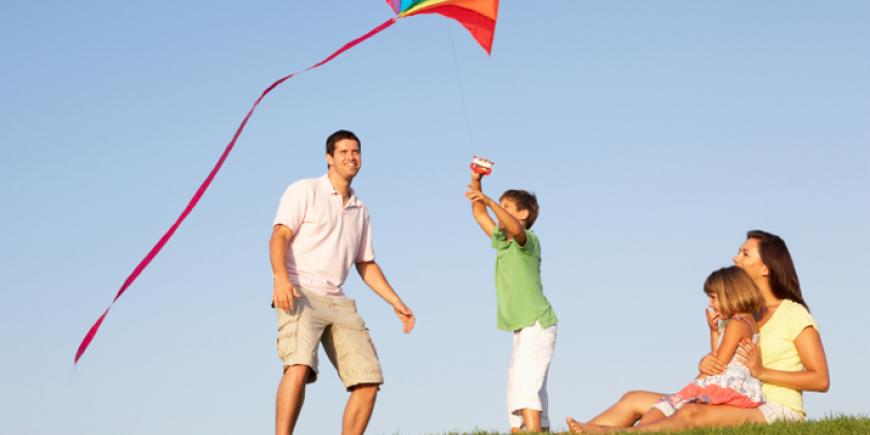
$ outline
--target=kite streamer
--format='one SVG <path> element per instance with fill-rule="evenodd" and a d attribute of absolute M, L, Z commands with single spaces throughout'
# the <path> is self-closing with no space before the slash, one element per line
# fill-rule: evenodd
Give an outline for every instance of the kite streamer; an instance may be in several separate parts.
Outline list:
<path fill-rule="evenodd" d="M 207 176 L 176 220 L 132 271 L 120 287 L 112 301 L 88 331 L 78 348 L 74 358 L 74 365 L 78 362 L 91 343 L 113 305 L 126 291 L 163 248 L 200 200 L 225 162 L 257 106 L 275 88 L 294 76 L 319 67 L 329 62 L 343 53 L 389 27 L 393 25 L 398 19 L 419 14 L 438 14 L 458 21 L 464 26 L 487 53 L 491 53 L 499 0 L 386 0 L 398 16 L 387 20 L 363 35 L 347 43 L 327 57 L 306 69 L 289 74 L 277 80 L 265 89 L 255 101 L 240 124 L 232 138 Z"/>

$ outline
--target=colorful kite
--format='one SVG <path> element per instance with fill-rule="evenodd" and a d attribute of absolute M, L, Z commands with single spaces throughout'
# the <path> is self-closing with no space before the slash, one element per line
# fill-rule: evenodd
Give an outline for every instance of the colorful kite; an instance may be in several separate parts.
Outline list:
<path fill-rule="evenodd" d="M 279 79 L 266 88 L 256 100 L 243 119 L 232 138 L 205 180 L 201 184 L 177 219 L 133 270 L 123 283 L 110 304 L 89 330 L 79 346 L 74 358 L 75 365 L 87 349 L 101 326 L 111 308 L 156 256 L 173 235 L 181 224 L 195 207 L 223 165 L 257 106 L 270 92 L 285 81 L 301 73 L 320 67 L 355 46 L 394 24 L 398 19 L 420 14 L 438 14 L 456 20 L 464 26 L 487 52 L 491 51 L 498 9 L 498 0 L 386 0 L 397 15 L 380 24 L 364 35 L 349 42 L 321 61 L 303 70 L 289 74 Z"/>
<path fill-rule="evenodd" d="M 489 53 L 491 52 L 498 10 L 498 0 L 386 0 L 400 18 L 421 14 L 439 14 L 459 21 L 472 35 L 483 48 Z"/>

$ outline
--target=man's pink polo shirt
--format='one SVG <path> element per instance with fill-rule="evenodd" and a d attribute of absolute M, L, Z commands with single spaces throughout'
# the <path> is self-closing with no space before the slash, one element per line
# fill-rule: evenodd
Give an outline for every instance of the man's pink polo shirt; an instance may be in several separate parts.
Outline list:
<path fill-rule="evenodd" d="M 347 277 L 350 267 L 358 262 L 374 261 L 370 220 L 367 208 L 352 190 L 347 204 L 342 204 L 342 196 L 333 187 L 326 174 L 318 178 L 301 180 L 289 185 L 282 197 L 273 223 L 288 226 L 295 233 L 288 248 L 287 265 L 290 280 L 295 285 L 324 296 L 345 297 L 341 287 Z"/>

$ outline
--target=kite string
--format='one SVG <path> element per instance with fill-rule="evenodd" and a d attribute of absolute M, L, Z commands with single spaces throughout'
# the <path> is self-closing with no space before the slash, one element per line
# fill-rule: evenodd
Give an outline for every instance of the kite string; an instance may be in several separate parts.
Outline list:
<path fill-rule="evenodd" d="M 464 89 L 462 81 L 461 71 L 457 60 L 457 56 L 451 27 L 450 26 L 448 22 L 447 28 L 455 73 L 457 80 L 458 89 L 465 122 L 468 143 L 471 154 L 474 155 L 474 142 L 470 123 L 470 119 L 466 104 L 464 93 Z"/>
<path fill-rule="evenodd" d="M 289 74 L 277 80 L 265 89 L 255 101 L 240 124 L 235 133 L 208 175 L 198 188 L 182 212 L 171 226 L 132 271 L 121 286 L 112 301 L 95 323 L 90 328 L 80 344 L 74 358 L 74 365 L 78 362 L 91 343 L 113 305 L 121 297 L 137 278 L 158 254 L 198 203 L 210 185 L 232 150 L 254 111 L 264 98 L 279 85 L 294 76 L 319 67 L 360 43 L 389 27 L 396 22 L 397 18 L 393 17 L 377 26 L 365 34 L 345 44 L 329 56 L 317 63 L 303 70 Z"/>

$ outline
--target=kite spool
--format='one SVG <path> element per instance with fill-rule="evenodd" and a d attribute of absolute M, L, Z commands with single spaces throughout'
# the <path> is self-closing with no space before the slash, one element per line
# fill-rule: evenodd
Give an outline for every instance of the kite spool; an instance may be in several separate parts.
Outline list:
<path fill-rule="evenodd" d="M 490 175 L 492 172 L 492 168 L 495 163 L 483 157 L 473 156 L 472 162 L 470 166 L 471 170 L 483 176 Z"/>

